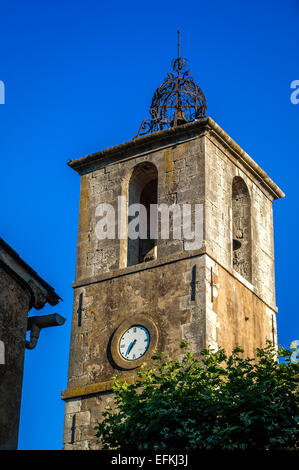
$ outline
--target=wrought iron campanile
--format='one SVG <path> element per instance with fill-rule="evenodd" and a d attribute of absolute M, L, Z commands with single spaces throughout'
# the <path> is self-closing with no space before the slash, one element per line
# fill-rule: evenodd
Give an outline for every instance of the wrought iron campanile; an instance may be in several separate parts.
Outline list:
<path fill-rule="evenodd" d="M 147 134 L 156 132 L 170 127 L 174 127 L 204 117 L 206 112 L 206 99 L 201 89 L 196 85 L 187 68 L 187 60 L 180 56 L 180 31 L 178 31 L 178 56 L 173 62 L 172 66 L 173 72 L 168 72 L 164 81 L 157 89 L 154 93 L 150 109 L 151 118 L 145 119 L 142 123 L 136 138 Z"/>

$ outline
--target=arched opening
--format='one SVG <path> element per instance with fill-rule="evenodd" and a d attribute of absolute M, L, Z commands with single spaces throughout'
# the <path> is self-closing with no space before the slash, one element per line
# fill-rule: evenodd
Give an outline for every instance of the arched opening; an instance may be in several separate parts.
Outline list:
<path fill-rule="evenodd" d="M 158 175 L 157 169 L 154 164 L 148 162 L 144 162 L 135 167 L 131 175 L 128 188 L 128 198 L 129 208 L 133 204 L 139 204 L 143 205 L 145 209 L 145 213 L 139 213 L 139 223 L 136 228 L 136 232 L 139 228 L 140 238 L 132 239 L 128 235 L 127 256 L 127 266 L 135 265 L 142 262 L 149 261 L 156 258 L 157 244 L 156 237 L 151 239 L 150 228 L 150 206 L 153 204 L 157 204 L 157 197 Z M 135 219 L 136 215 L 129 212 L 128 219 L 128 226 L 133 219 Z"/>
<path fill-rule="evenodd" d="M 232 191 L 232 236 L 233 264 L 234 269 L 246 279 L 251 282 L 252 280 L 252 258 L 251 251 L 252 253 L 251 242 L 251 204 L 249 192 L 246 184 L 242 178 L 238 176 L 233 178 Z"/>

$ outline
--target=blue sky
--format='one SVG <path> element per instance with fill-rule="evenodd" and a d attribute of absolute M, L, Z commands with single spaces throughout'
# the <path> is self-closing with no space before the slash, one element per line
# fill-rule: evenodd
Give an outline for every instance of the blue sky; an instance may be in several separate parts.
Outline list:
<path fill-rule="evenodd" d="M 209 115 L 264 169 L 286 194 L 287 198 L 274 202 L 276 276 L 278 315 L 279 342 L 285 346 L 299 337 L 298 307 L 295 296 L 298 276 L 298 150 L 299 106 L 290 102 L 290 83 L 299 78 L 298 43 L 299 2 L 294 0 L 204 2 L 194 1 L 108 2 L 86 0 L 8 1 L 0 0 L 0 78 L 6 86 L 6 105 L 0 105 L 1 213 L 1 236 L 47 281 L 54 286 L 64 302 L 57 306 L 44 309 L 43 314 L 57 312 L 67 318 L 65 326 L 42 331 L 37 349 L 26 352 L 19 443 L 19 449 L 61 449 L 64 406 L 60 399 L 60 391 L 66 387 L 73 293 L 71 284 L 74 279 L 79 192 L 79 176 L 66 165 L 67 161 L 129 140 L 136 135 L 141 122 L 148 114 L 152 94 L 170 69 L 171 60 L 177 55 L 176 30 L 181 29 L 181 54 L 190 60 L 192 76 L 206 95 Z"/>

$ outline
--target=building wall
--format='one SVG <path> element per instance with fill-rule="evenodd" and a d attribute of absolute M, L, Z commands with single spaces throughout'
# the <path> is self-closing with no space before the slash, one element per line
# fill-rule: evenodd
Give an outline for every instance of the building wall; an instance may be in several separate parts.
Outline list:
<path fill-rule="evenodd" d="M 205 193 L 205 237 L 208 251 L 216 261 L 229 271 L 234 273 L 232 258 L 232 183 L 235 176 L 241 177 L 246 184 L 249 191 L 251 202 L 251 228 L 252 250 L 252 285 L 255 293 L 275 310 L 274 259 L 273 224 L 272 199 L 267 191 L 261 187 L 245 167 L 240 164 L 235 156 L 212 136 L 206 136 L 205 141 L 206 186 Z"/>
<path fill-rule="evenodd" d="M 231 353 L 232 349 L 237 345 L 243 348 L 245 357 L 254 357 L 255 353 L 257 347 L 263 348 L 266 344 L 266 339 L 270 340 L 277 348 L 277 337 L 276 312 L 266 304 L 255 294 L 252 286 L 248 283 L 241 282 L 237 277 L 233 277 L 229 272 L 207 255 L 206 262 L 206 320 L 206 332 L 207 344 L 215 348 L 224 348 L 227 353 Z"/>
<path fill-rule="evenodd" d="M 20 410 L 24 359 L 26 330 L 27 328 L 27 313 L 29 309 L 30 300 L 31 296 L 29 291 L 21 286 L 7 271 L 0 267 L 0 340 L 4 342 L 5 346 L 5 364 L 0 366 L 0 450 L 16 449 L 18 440 L 19 414 Z"/>

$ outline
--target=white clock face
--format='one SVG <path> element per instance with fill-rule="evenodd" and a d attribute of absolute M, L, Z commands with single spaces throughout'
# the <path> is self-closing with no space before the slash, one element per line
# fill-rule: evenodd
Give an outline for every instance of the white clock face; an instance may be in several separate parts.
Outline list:
<path fill-rule="evenodd" d="M 138 359 L 145 354 L 149 346 L 150 341 L 150 337 L 149 332 L 146 328 L 140 325 L 134 325 L 125 332 L 120 339 L 119 346 L 119 350 L 122 357 L 127 360 L 132 361 Z"/>

